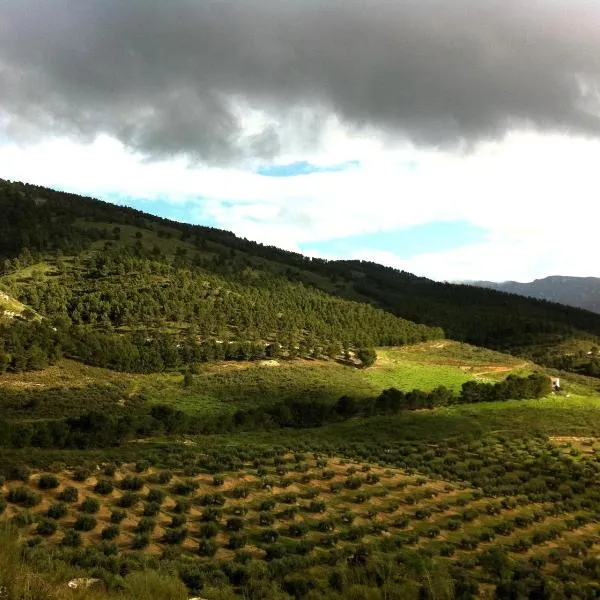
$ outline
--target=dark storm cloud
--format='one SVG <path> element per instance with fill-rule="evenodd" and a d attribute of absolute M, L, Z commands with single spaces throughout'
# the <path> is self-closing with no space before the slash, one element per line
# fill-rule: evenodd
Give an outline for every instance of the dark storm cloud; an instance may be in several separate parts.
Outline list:
<path fill-rule="evenodd" d="M 598 83 L 600 79 L 600 5 L 592 0 L 367 0 L 0 0 L 0 110 L 0 125 L 13 137 L 65 134 L 90 139 L 103 131 L 151 157 L 180 154 L 211 162 L 237 160 L 245 156 L 266 157 L 275 155 L 291 140 L 307 148 L 318 141 L 323 117 L 334 114 L 352 127 L 377 129 L 389 136 L 406 137 L 418 144 L 451 144 L 499 136 L 515 125 L 596 135 L 600 132 Z M 249 134 L 240 123 L 240 106 L 265 111 L 272 119 Z"/>

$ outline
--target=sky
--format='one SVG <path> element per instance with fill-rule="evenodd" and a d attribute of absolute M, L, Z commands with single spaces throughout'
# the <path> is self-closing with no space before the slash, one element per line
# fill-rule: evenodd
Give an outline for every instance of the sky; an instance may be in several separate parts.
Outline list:
<path fill-rule="evenodd" d="M 226 229 L 242 237 L 328 259 L 346 258 L 371 260 L 438 280 L 530 280 L 550 275 L 600 276 L 596 239 L 600 228 L 600 2 L 591 0 L 222 0 L 0 0 L 0 178 L 48 186 L 131 206 L 164 217 Z"/>

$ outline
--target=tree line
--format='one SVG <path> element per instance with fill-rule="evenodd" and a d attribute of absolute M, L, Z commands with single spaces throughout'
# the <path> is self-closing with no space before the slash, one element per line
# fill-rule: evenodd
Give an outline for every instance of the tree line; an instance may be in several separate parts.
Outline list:
<path fill-rule="evenodd" d="M 319 401 L 288 400 L 268 406 L 237 410 L 233 415 L 223 414 L 211 416 L 192 416 L 169 405 L 146 405 L 122 415 L 111 415 L 104 412 L 92 411 L 77 417 L 61 420 L 16 422 L 0 421 L 0 447 L 19 448 L 30 446 L 48 448 L 87 448 L 117 446 L 130 439 L 166 435 L 182 434 L 197 435 L 281 428 L 314 428 L 356 417 L 367 417 L 396 414 L 402 411 L 437 408 L 444 406 L 514 399 L 533 399 L 545 396 L 552 390 L 549 378 L 542 374 L 533 374 L 527 377 L 509 376 L 506 380 L 493 384 L 470 381 L 464 384 L 459 395 L 442 386 L 428 392 L 417 389 L 407 392 L 393 388 L 387 389 L 375 398 L 359 399 L 343 396 L 335 404 Z"/>

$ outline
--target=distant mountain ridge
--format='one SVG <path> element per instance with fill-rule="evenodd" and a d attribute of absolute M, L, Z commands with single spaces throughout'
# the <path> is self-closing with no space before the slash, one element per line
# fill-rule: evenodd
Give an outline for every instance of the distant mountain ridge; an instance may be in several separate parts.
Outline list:
<path fill-rule="evenodd" d="M 549 301 L 600 313 L 600 278 L 594 277 L 576 277 L 555 275 L 525 283 L 513 281 L 499 282 L 480 281 L 468 282 L 472 285 Z"/>

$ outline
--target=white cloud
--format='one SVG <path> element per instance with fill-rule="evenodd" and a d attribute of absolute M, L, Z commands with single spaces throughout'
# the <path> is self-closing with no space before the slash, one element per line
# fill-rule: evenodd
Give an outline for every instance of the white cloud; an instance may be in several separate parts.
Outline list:
<path fill-rule="evenodd" d="M 190 202 L 199 223 L 209 218 L 221 226 L 247 238 L 295 250 L 299 245 L 372 232 L 400 230 L 434 221 L 463 220 L 490 231 L 486 242 L 442 252 L 406 257 L 359 247 L 351 255 L 380 262 L 438 279 L 529 279 L 550 274 L 600 275 L 596 249 L 598 206 L 597 160 L 600 155 L 600 140 L 519 132 L 507 135 L 503 140 L 480 145 L 472 154 L 459 155 L 438 151 L 422 151 L 406 146 L 392 146 L 374 135 L 357 135 L 330 119 L 319 152 L 309 156 L 291 153 L 279 160 L 283 163 L 305 160 L 321 166 L 359 159 L 360 166 L 340 172 L 322 172 L 290 178 L 271 178 L 258 175 L 247 167 L 235 169 L 209 168 L 176 160 L 148 163 L 111 138 L 101 137 L 87 147 L 58 138 L 35 145 L 16 146 L 13 142 L 0 145 L 1 176 L 101 197 L 116 194 L 148 199 L 147 211 L 152 212 L 152 200 L 165 198 L 174 203 Z"/>

